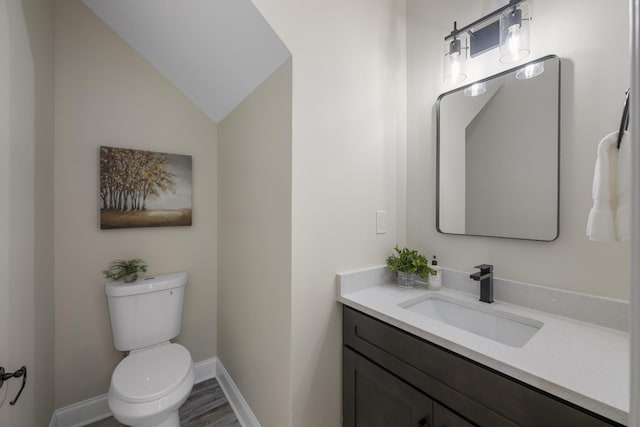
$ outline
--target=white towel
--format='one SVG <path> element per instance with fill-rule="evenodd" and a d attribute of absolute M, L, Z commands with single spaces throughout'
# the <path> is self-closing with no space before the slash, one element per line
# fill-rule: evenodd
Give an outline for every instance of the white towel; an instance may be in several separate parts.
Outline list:
<path fill-rule="evenodd" d="M 623 136 L 620 147 L 618 151 L 617 174 L 617 191 L 618 205 L 615 218 L 616 224 L 617 238 L 620 242 L 630 240 L 631 218 L 631 152 L 629 138 L 626 132 Z"/>
<path fill-rule="evenodd" d="M 593 184 L 593 196 L 594 204 L 589 214 L 586 233 L 590 240 L 599 241 L 616 241 L 615 220 L 610 198 L 609 153 L 612 148 L 616 146 L 617 140 L 617 132 L 613 132 L 604 137 L 598 145 L 597 154 Z"/>

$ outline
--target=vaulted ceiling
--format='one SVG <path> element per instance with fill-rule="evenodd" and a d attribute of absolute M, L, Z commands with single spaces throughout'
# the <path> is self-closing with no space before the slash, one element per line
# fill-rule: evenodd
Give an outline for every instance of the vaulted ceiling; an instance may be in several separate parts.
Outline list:
<path fill-rule="evenodd" d="M 206 114 L 217 124 L 291 55 L 288 50 L 250 0 L 83 0 L 86 5 Z"/>

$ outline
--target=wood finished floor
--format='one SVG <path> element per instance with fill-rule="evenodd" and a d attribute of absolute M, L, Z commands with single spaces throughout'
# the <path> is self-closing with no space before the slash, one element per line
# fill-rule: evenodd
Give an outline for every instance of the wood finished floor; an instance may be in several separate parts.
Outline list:
<path fill-rule="evenodd" d="M 216 379 L 211 379 L 195 385 L 189 397 L 179 410 L 181 427 L 241 427 L 234 413 Z M 124 426 L 111 417 L 90 424 L 86 427 L 119 427 Z"/>

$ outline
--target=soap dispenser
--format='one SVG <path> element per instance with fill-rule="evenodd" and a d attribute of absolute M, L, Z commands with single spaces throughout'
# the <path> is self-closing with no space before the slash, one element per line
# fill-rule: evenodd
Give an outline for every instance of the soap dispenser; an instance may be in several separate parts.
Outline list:
<path fill-rule="evenodd" d="M 442 286 L 442 276 L 441 269 L 439 265 L 435 255 L 434 254 L 431 264 L 431 268 L 433 272 L 429 277 L 429 290 L 440 290 Z"/>

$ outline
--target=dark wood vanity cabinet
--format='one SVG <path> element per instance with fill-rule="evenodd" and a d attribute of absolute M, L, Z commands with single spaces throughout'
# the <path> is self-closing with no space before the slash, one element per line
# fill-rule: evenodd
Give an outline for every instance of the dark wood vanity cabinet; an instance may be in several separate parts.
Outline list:
<path fill-rule="evenodd" d="M 365 427 L 469 427 L 473 426 L 498 427 L 524 426 L 529 427 L 595 427 L 620 425 L 532 387 L 406 332 L 345 306 L 343 312 L 343 425 Z"/>
<path fill-rule="evenodd" d="M 344 389 L 348 396 L 345 401 L 355 403 L 349 406 L 350 411 L 345 411 L 344 420 L 345 425 L 377 427 L 391 426 L 395 424 L 409 426 L 432 425 L 423 420 L 431 420 L 433 416 L 433 401 L 427 396 L 365 358 L 345 347 L 343 356 L 345 379 Z"/>
<path fill-rule="evenodd" d="M 386 427 L 395 426 L 454 427 L 472 427 L 472 424 L 436 402 L 428 396 L 357 353 L 345 346 L 343 357 L 345 408 L 343 424 L 349 426 Z"/>

